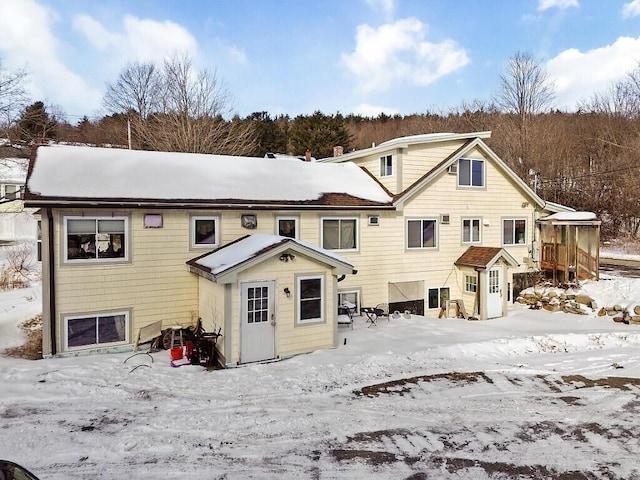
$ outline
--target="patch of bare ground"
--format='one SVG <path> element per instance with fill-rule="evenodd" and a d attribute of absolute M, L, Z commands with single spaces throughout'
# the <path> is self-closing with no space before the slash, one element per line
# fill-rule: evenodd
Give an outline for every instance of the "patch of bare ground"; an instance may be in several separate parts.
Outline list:
<path fill-rule="evenodd" d="M 374 397 L 383 394 L 394 394 L 403 395 L 410 392 L 412 387 L 416 386 L 421 382 L 430 382 L 440 380 L 467 383 L 473 383 L 482 380 L 488 383 L 494 383 L 484 372 L 449 372 L 447 373 L 419 376 L 391 381 L 364 387 L 362 389 L 354 391 L 355 396 L 363 396 Z"/>
<path fill-rule="evenodd" d="M 23 345 L 5 350 L 4 354 L 8 356 L 34 360 L 42 359 L 42 315 L 37 316 L 20 324 L 20 328 L 26 335 L 26 339 Z"/>
<path fill-rule="evenodd" d="M 590 379 L 580 375 L 572 375 L 568 376 L 562 376 L 562 380 L 567 384 L 578 384 L 577 388 L 587 388 L 599 386 L 601 387 L 614 388 L 625 391 L 631 390 L 630 386 L 640 386 L 640 378 L 622 377 L 608 377 L 597 379 Z"/>
<path fill-rule="evenodd" d="M 606 458 L 596 461 L 589 471 L 564 469 L 545 464 L 519 462 L 512 452 L 525 451 L 530 447 L 542 444 L 564 442 L 598 452 L 601 442 L 609 442 L 632 454 L 640 437 L 640 426 L 631 421 L 616 422 L 612 425 L 598 422 L 528 421 L 525 417 L 502 430 L 500 425 L 493 425 L 483 431 L 480 426 L 433 425 L 426 427 L 388 429 L 356 433 L 327 451 L 339 463 L 362 462 L 369 464 L 374 469 L 383 465 L 405 465 L 414 471 L 410 479 L 432 478 L 431 473 L 437 472 L 457 478 L 473 478 L 482 471 L 486 478 L 495 479 L 526 478 L 531 479 L 588 480 L 596 479 L 623 480 L 618 471 L 620 465 Z M 450 372 L 402 379 L 367 386 L 353 392 L 356 398 L 373 400 L 384 395 L 396 395 L 410 397 L 416 389 L 424 389 L 424 384 L 430 382 L 442 382 L 430 387 L 447 389 L 459 385 L 495 385 L 497 389 L 506 384 L 532 392 L 533 400 L 545 399 L 568 409 L 581 409 L 585 404 L 581 389 L 607 388 L 630 392 L 630 399 L 620 409 L 626 412 L 640 411 L 640 396 L 635 389 L 640 386 L 640 378 L 619 377 L 589 378 L 579 375 L 540 375 L 512 377 L 506 374 L 501 380 L 491 378 L 484 372 Z M 505 455 L 503 459 L 487 459 L 486 451 Z"/>

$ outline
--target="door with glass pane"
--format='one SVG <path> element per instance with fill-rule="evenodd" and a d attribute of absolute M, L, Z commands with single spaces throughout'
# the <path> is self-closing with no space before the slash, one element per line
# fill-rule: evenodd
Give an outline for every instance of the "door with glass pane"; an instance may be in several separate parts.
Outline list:
<path fill-rule="evenodd" d="M 275 358 L 274 281 L 243 283 L 241 287 L 241 300 L 242 304 L 241 319 L 241 336 L 240 359 L 241 363 L 246 363 L 267 360 Z"/>
<path fill-rule="evenodd" d="M 501 276 L 502 267 L 498 266 L 490 269 L 488 273 L 487 309 L 487 318 L 493 318 L 502 317 L 503 313 L 502 284 L 502 274 Z"/>

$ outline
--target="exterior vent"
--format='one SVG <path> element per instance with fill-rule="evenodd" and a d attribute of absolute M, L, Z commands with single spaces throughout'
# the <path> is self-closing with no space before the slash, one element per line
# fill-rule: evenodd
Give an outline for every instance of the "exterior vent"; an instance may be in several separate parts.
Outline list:
<path fill-rule="evenodd" d="M 455 164 L 450 165 L 447 170 L 448 174 L 452 175 L 456 175 L 457 173 L 457 163 L 453 163 Z"/>
<path fill-rule="evenodd" d="M 379 216 L 369 216 L 368 219 L 368 224 L 374 226 L 378 226 L 379 224 Z"/>
<path fill-rule="evenodd" d="M 450 224 L 450 215 L 448 214 L 441 214 L 440 216 L 440 220 L 441 224 Z"/>

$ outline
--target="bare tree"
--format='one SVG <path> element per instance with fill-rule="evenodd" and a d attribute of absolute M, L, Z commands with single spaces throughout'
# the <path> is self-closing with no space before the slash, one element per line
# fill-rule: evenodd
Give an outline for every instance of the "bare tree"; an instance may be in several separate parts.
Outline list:
<path fill-rule="evenodd" d="M 104 104 L 113 112 L 130 112 L 132 131 L 138 148 L 155 150 L 244 155 L 254 150 L 256 138 L 254 125 L 250 122 L 240 122 L 228 119 L 232 112 L 231 105 L 232 97 L 219 80 L 215 72 L 194 70 L 191 59 L 185 55 L 175 55 L 170 59 L 166 60 L 161 68 L 148 64 L 133 64 L 126 67 L 115 84 L 108 85 Z"/>
<path fill-rule="evenodd" d="M 535 60 L 532 54 L 528 52 L 516 52 L 509 60 L 506 72 L 499 77 L 500 82 L 499 91 L 493 100 L 499 109 L 512 115 L 519 132 L 519 148 L 517 164 L 512 164 L 522 176 L 528 171 L 534 160 L 529 158 L 529 129 L 532 118 L 550 107 L 555 97 L 553 81 L 549 77 L 547 71 L 540 62 Z"/>
<path fill-rule="evenodd" d="M 495 99 L 496 105 L 506 112 L 517 114 L 522 118 L 542 112 L 551 105 L 555 97 L 554 84 L 549 77 L 547 72 L 543 65 L 534 59 L 532 54 L 528 52 L 518 52 L 509 59 L 506 72 L 500 76 L 500 90 Z"/>
<path fill-rule="evenodd" d="M 4 66 L 0 58 L 0 127 L 4 127 L 6 131 L 13 124 L 20 112 L 25 106 L 27 102 L 27 95 L 24 86 L 28 74 L 26 70 L 20 69 L 13 71 L 8 71 Z"/>
<path fill-rule="evenodd" d="M 157 111 L 157 103 L 160 97 L 159 92 L 161 83 L 161 79 L 154 63 L 146 63 L 134 62 L 128 64 L 124 67 L 115 83 L 107 84 L 107 90 L 103 100 L 104 106 L 111 112 L 117 113 L 124 112 L 133 112 L 145 120 L 151 112 Z"/>

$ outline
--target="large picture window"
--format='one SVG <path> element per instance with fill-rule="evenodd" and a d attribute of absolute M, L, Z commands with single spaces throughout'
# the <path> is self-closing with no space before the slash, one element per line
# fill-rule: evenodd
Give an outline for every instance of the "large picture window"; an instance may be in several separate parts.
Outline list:
<path fill-rule="evenodd" d="M 125 344 L 129 343 L 129 316 L 127 312 L 115 312 L 106 314 L 65 317 L 65 337 L 66 349 L 75 349 L 102 346 Z"/>
<path fill-rule="evenodd" d="M 432 219 L 416 219 L 407 221 L 407 248 L 433 248 L 437 247 L 437 221 Z"/>
<path fill-rule="evenodd" d="M 526 243 L 526 219 L 505 219 L 503 222 L 503 245 L 522 245 Z"/>
<path fill-rule="evenodd" d="M 357 229 L 358 223 L 356 218 L 340 218 L 338 219 L 322 219 L 322 247 L 331 250 L 353 250 L 357 249 Z"/>
<path fill-rule="evenodd" d="M 106 261 L 127 259 L 127 239 L 128 217 L 64 217 L 65 233 L 65 261 Z"/>
<path fill-rule="evenodd" d="M 298 304 L 298 323 L 312 323 L 324 321 L 324 278 L 321 276 L 306 276 L 297 278 Z"/>
<path fill-rule="evenodd" d="M 463 159 L 459 159 L 458 164 L 458 186 L 481 187 L 485 187 L 484 160 Z"/>
<path fill-rule="evenodd" d="M 480 222 L 481 224 L 479 217 L 474 219 L 462 219 L 462 226 L 463 229 L 462 234 L 462 239 L 463 243 L 480 243 Z"/>
<path fill-rule="evenodd" d="M 219 243 L 219 218 L 215 216 L 191 216 L 191 244 L 192 248 L 215 248 Z"/>

